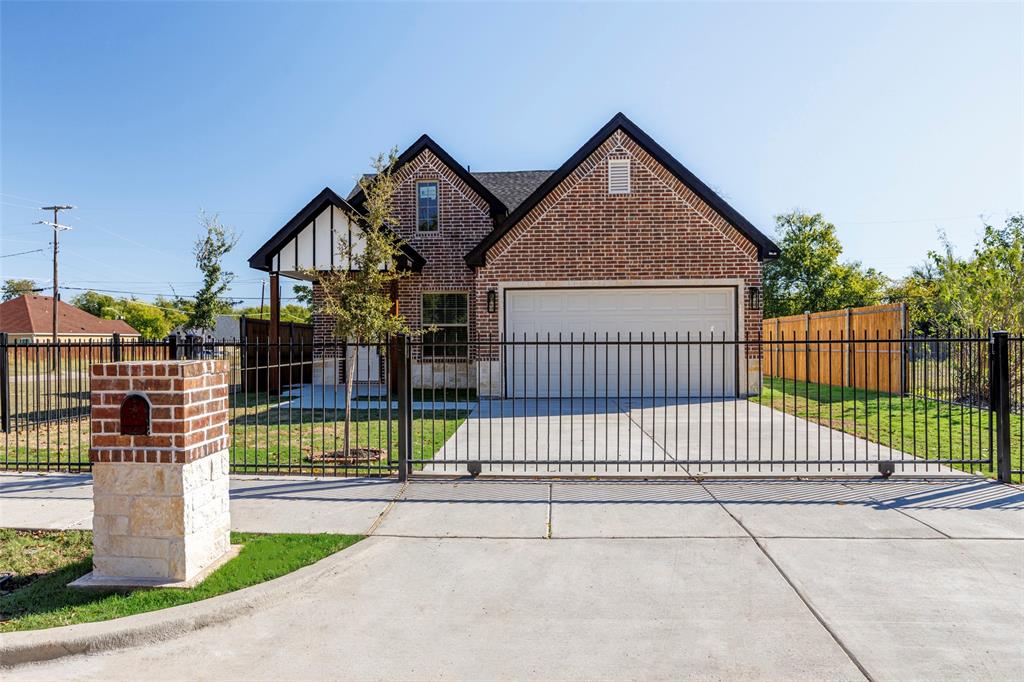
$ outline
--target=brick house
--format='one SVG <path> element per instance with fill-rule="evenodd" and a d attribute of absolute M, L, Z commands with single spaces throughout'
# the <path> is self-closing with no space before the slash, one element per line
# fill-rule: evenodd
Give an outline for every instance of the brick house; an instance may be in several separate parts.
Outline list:
<path fill-rule="evenodd" d="M 779 255 L 776 245 L 620 112 L 556 170 L 550 171 L 470 172 L 425 134 L 398 157 L 397 234 L 405 241 L 399 267 L 413 271 L 394 292 L 399 310 L 413 326 L 438 327 L 415 346 L 414 382 L 423 386 L 477 385 L 485 395 L 546 395 L 554 389 L 554 380 L 538 380 L 536 366 L 565 365 L 569 385 L 599 396 L 616 390 L 609 379 L 585 378 L 607 374 L 608 365 L 594 348 L 577 350 L 573 359 L 563 349 L 546 345 L 518 349 L 486 344 L 498 340 L 597 339 L 684 338 L 753 338 L 761 327 L 760 295 L 763 263 Z M 340 267 L 338 244 L 351 239 L 358 249 L 359 229 L 348 218 L 359 213 L 363 198 L 357 186 L 345 199 L 327 187 L 250 258 L 251 267 L 271 273 L 272 314 L 277 300 L 279 276 L 308 279 L 306 272 Z M 743 358 L 735 347 L 708 361 L 709 374 L 723 376 L 717 390 L 734 393 L 760 379 L 756 348 L 748 348 Z M 380 379 L 372 349 L 365 349 L 358 380 L 372 382 Z M 330 320 L 314 316 L 316 342 L 330 340 Z M 692 371 L 668 366 L 669 381 L 692 383 Z M 319 380 L 338 371 L 332 359 L 321 353 Z M 600 371 L 589 372 L 588 364 L 604 362 Z M 612 373 L 626 372 L 624 359 Z M 510 371 L 519 352 L 520 370 Z"/>

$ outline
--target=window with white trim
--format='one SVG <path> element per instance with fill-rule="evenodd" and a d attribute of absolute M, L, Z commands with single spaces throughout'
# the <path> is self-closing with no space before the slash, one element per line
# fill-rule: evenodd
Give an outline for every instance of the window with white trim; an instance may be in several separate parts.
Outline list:
<path fill-rule="evenodd" d="M 436 329 L 426 333 L 423 338 L 422 353 L 424 359 L 468 358 L 468 294 L 455 292 L 422 293 L 422 322 L 424 327 L 432 327 Z"/>
<path fill-rule="evenodd" d="M 630 159 L 608 159 L 608 190 L 609 194 L 630 194 Z"/>
<path fill-rule="evenodd" d="M 436 181 L 417 182 L 417 230 L 423 232 L 436 232 L 438 228 L 439 204 L 438 197 L 439 187 Z"/>

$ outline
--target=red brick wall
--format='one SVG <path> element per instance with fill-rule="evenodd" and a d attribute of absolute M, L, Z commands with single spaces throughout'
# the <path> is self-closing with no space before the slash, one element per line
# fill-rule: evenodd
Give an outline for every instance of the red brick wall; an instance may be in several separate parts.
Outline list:
<path fill-rule="evenodd" d="M 200 360 L 187 362 L 159 361 L 109 363 L 94 364 L 91 368 L 91 429 L 90 462 L 107 462 L 187 463 L 228 448 L 230 444 L 228 425 L 228 362 L 221 360 Z M 120 406 L 129 393 L 143 393 L 151 404 L 151 429 L 149 435 L 120 435 Z"/>
<path fill-rule="evenodd" d="M 743 286 L 761 286 L 761 269 L 755 246 L 687 188 L 626 135 L 619 130 L 604 143 L 528 215 L 487 252 L 487 265 L 479 269 L 475 285 L 477 300 L 484 301 L 487 289 L 497 289 L 498 283 L 519 281 L 719 279 L 743 279 Z M 631 158 L 631 193 L 623 195 L 609 195 L 607 187 L 607 158 Z M 499 313 L 487 313 L 484 304 L 476 309 L 476 330 L 481 338 L 499 335 Z M 743 322 L 747 337 L 755 337 L 760 327 L 760 310 L 747 310 Z"/>
<path fill-rule="evenodd" d="M 315 281 L 312 282 L 313 310 L 312 320 L 314 345 L 313 350 L 313 358 L 318 359 L 325 357 L 343 358 L 345 354 L 343 345 L 331 342 L 335 341 L 333 333 L 334 326 L 332 317 L 316 312 L 320 309 L 323 298 L 323 289 L 319 283 Z"/>
<path fill-rule="evenodd" d="M 469 294 L 471 336 L 474 304 L 473 270 L 465 264 L 464 256 L 494 228 L 487 203 L 427 149 L 398 171 L 399 188 L 394 199 L 398 234 L 426 259 L 426 264 L 420 273 L 414 273 L 399 282 L 399 311 L 414 329 L 421 325 L 421 293 L 432 291 L 460 291 Z M 439 190 L 439 229 L 435 232 L 418 232 L 416 228 L 416 182 L 424 180 L 437 181 Z M 332 324 L 325 316 L 313 315 L 314 339 L 320 341 L 331 338 Z M 314 284 L 314 301 L 319 297 L 318 287 Z"/>

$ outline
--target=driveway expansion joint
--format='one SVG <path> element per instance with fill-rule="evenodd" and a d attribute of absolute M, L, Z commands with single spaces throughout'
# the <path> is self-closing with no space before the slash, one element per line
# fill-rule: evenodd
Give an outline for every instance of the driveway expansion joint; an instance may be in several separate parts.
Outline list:
<path fill-rule="evenodd" d="M 772 565 L 801 601 L 808 610 L 845 654 L 850 661 L 869 682 L 875 682 L 874 678 L 868 671 L 853 652 L 843 641 L 827 621 L 822 613 L 811 603 L 809 598 L 786 573 L 760 540 L 744 525 L 742 521 L 727 508 L 702 482 L 701 485 L 707 492 L 736 523 L 742 528 L 764 556 Z"/>
<path fill-rule="evenodd" d="M 404 481 L 384 508 L 370 526 L 364 534 L 368 537 L 373 536 L 388 514 L 394 507 L 404 494 L 410 482 Z"/>

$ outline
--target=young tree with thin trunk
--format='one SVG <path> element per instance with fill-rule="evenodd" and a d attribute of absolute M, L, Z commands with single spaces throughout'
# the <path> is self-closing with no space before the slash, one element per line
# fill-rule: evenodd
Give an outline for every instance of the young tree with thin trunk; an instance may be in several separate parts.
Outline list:
<path fill-rule="evenodd" d="M 361 231 L 361 238 L 352 240 L 352 245 L 342 244 L 338 262 L 351 264 L 348 269 L 312 273 L 322 292 L 317 311 L 333 319 L 333 336 L 346 342 L 345 361 L 345 402 L 344 453 L 346 457 L 351 454 L 352 390 L 355 379 L 356 355 L 359 344 L 373 344 L 385 342 L 391 335 L 412 333 L 404 317 L 397 312 L 390 294 L 392 286 L 409 273 L 395 267 L 401 255 L 402 241 L 388 228 L 393 222 L 394 199 L 398 183 L 394 173 L 398 154 L 394 148 L 389 154 L 381 154 L 373 159 L 374 174 L 361 179 L 359 183 L 366 198 L 363 205 L 364 215 L 349 215 L 350 222 Z"/>
<path fill-rule="evenodd" d="M 223 259 L 236 245 L 238 238 L 233 230 L 220 224 L 218 216 L 201 213 L 200 218 L 204 231 L 197 239 L 193 248 L 197 267 L 203 275 L 203 282 L 193 301 L 186 302 L 188 311 L 187 328 L 198 331 L 213 329 L 216 322 L 216 315 L 230 311 L 235 303 L 222 298 L 234 278 L 233 273 L 224 271 L 222 264 Z"/>

